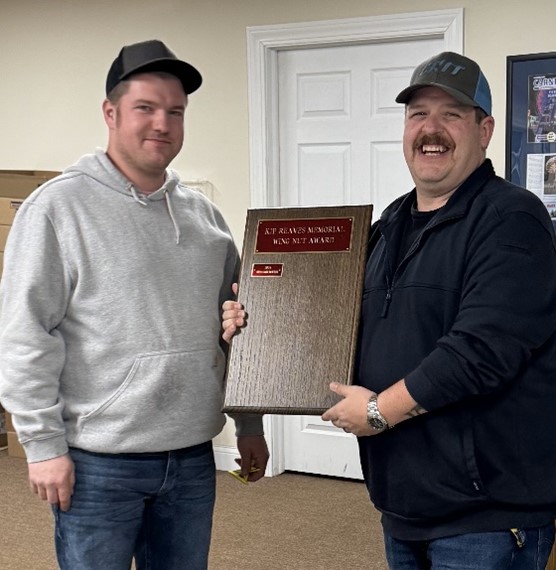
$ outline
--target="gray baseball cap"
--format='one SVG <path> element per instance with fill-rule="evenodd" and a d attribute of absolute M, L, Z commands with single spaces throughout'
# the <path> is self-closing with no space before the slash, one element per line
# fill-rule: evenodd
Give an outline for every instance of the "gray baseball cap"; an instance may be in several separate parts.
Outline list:
<path fill-rule="evenodd" d="M 160 40 L 148 40 L 123 47 L 117 57 L 113 62 L 109 70 L 106 81 L 106 94 L 108 95 L 117 84 L 135 74 L 156 71 L 164 71 L 177 77 L 181 82 L 186 94 L 192 93 L 199 88 L 202 82 L 202 77 L 199 71 L 189 63 L 178 59 L 174 53 Z"/>
<path fill-rule="evenodd" d="M 413 72 L 409 86 L 400 92 L 396 98 L 397 103 L 408 103 L 415 92 L 421 88 L 431 86 L 440 88 L 462 103 L 472 106 L 481 108 L 487 115 L 491 115 L 492 107 L 490 87 L 478 64 L 465 56 L 452 52 L 442 52 L 419 65 Z"/>

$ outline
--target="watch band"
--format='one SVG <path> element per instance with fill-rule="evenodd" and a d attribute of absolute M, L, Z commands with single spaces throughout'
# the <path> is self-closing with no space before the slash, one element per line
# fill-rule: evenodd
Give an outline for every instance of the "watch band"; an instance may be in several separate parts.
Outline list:
<path fill-rule="evenodd" d="M 367 421 L 368 425 L 377 431 L 381 432 L 387 430 L 389 427 L 387 420 L 383 417 L 378 408 L 377 401 L 377 396 L 371 396 L 368 401 L 367 408 Z"/>

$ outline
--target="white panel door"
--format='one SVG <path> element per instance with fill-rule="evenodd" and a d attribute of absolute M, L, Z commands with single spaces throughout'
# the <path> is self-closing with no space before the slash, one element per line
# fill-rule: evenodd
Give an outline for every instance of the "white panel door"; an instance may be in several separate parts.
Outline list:
<path fill-rule="evenodd" d="M 413 184 L 402 155 L 403 106 L 395 103 L 396 94 L 407 86 L 415 65 L 443 49 L 443 39 L 431 39 L 286 50 L 278 52 L 280 162 L 279 206 L 329 205 L 370 203 L 374 205 L 373 222 L 392 200 L 411 189 Z M 362 478 L 355 437 L 314 416 L 284 416 L 284 467 L 288 470 L 360 479 Z"/>

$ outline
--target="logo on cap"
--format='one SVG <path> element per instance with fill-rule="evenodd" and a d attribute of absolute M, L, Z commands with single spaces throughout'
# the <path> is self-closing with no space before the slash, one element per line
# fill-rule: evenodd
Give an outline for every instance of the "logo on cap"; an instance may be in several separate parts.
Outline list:
<path fill-rule="evenodd" d="M 426 64 L 421 71 L 420 74 L 421 75 L 431 72 L 439 72 L 444 73 L 450 71 L 450 75 L 457 75 L 461 71 L 466 69 L 465 66 L 449 61 L 445 63 L 445 60 L 435 61 L 433 60 Z"/>
<path fill-rule="evenodd" d="M 419 65 L 412 75 L 409 86 L 400 92 L 396 98 L 397 103 L 408 103 L 410 99 L 417 90 L 428 86 L 440 88 L 464 104 L 481 108 L 487 115 L 491 115 L 491 95 L 489 85 L 478 64 L 469 58 L 453 52 L 443 52 Z"/>

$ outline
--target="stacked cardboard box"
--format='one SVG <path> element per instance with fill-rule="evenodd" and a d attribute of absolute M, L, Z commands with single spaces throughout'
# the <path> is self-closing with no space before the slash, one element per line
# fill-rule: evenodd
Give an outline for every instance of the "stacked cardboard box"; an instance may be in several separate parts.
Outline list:
<path fill-rule="evenodd" d="M 0 170 L 0 277 L 3 269 L 3 255 L 8 234 L 18 208 L 26 197 L 35 189 L 42 184 L 59 173 L 51 171 L 28 171 Z"/>
<path fill-rule="evenodd" d="M 5 447 L 7 444 L 6 421 L 6 414 L 1 405 L 0 406 L 0 448 Z"/>
<path fill-rule="evenodd" d="M 26 456 L 23 448 L 19 442 L 14 427 L 12 423 L 11 415 L 7 412 L 5 414 L 6 420 L 8 455 L 15 457 L 26 458 Z"/>
<path fill-rule="evenodd" d="M 0 278 L 3 270 L 3 259 L 5 247 L 10 228 L 12 224 L 18 208 L 26 197 L 39 186 L 51 178 L 59 174 L 59 172 L 49 171 L 34 171 L 0 170 Z M 25 457 L 24 451 L 18 441 L 9 415 L 0 407 L 0 446 L 8 444 L 8 454 L 19 457 Z"/>

